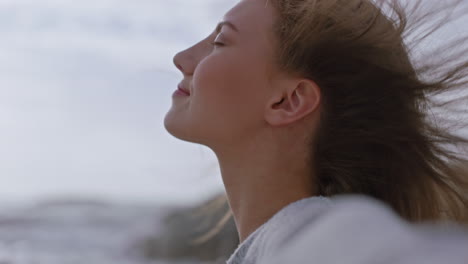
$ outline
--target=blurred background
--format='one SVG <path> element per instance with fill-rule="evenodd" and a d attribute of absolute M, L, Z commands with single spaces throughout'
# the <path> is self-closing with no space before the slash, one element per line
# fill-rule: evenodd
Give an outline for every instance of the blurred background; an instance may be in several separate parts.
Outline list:
<path fill-rule="evenodd" d="M 0 0 L 0 263 L 223 263 L 239 242 L 232 218 L 225 218 L 228 211 L 221 178 L 214 154 L 207 148 L 173 138 L 163 128 L 163 119 L 171 104 L 171 95 L 183 76 L 171 62 L 174 55 L 209 35 L 222 17 L 237 1 L 233 0 L 79 0 Z M 422 46 L 429 47 L 466 31 L 468 21 L 467 17 L 442 31 Z M 208 231 L 220 221 L 227 225 L 215 236 Z M 192 243 L 195 237 L 211 238 L 209 242 Z"/>
<path fill-rule="evenodd" d="M 209 35 L 225 13 L 233 5 L 235 0 L 206 0 L 200 1 L 178 0 L 165 1 L 161 0 L 0 0 L 0 263 L 66 263 L 104 263 L 116 254 L 121 262 L 134 241 L 145 241 L 146 236 L 167 232 L 166 246 L 151 238 L 159 254 L 176 259 L 185 245 L 174 238 L 185 240 L 183 236 L 174 234 L 163 220 L 173 212 L 186 211 L 224 193 L 218 166 L 214 154 L 203 146 L 181 141 L 168 134 L 163 127 L 163 119 L 172 102 L 171 96 L 183 76 L 172 63 L 173 55 Z M 195 226 L 169 218 L 173 228 L 181 230 L 182 224 L 186 230 Z M 144 254 L 159 258 L 151 246 Z M 178 244 L 177 253 L 171 253 L 170 243 Z M 177 219 L 191 218 L 178 215 Z"/>
<path fill-rule="evenodd" d="M 0 0 L 0 182 L 0 201 L 24 201 L 65 196 L 91 197 L 124 201 L 173 203 L 184 204 L 203 199 L 223 189 L 214 155 L 206 147 L 176 140 L 164 130 L 163 119 L 171 104 L 171 96 L 183 76 L 173 65 L 172 59 L 175 54 L 207 36 L 234 2 L 233 0 L 210 0 L 198 1 L 176 0 L 84 0 L 80 1 L 62 0 Z"/>

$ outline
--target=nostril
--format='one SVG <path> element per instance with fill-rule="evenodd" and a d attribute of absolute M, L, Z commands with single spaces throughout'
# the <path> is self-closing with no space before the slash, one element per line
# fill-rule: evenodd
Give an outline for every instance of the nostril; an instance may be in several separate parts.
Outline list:
<path fill-rule="evenodd" d="M 181 65 L 177 63 L 174 65 L 181 71 L 183 71 L 183 69 Z"/>
<path fill-rule="evenodd" d="M 183 71 L 183 69 L 181 65 L 180 64 L 180 58 L 181 54 L 180 52 L 178 53 L 174 56 L 172 61 L 175 66 L 181 71 Z"/>

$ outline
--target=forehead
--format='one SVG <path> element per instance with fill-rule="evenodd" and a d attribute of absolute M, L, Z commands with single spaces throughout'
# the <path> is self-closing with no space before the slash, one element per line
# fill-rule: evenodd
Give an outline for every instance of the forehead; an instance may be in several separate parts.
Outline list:
<path fill-rule="evenodd" d="M 227 12 L 224 16 L 224 20 L 230 21 L 238 27 L 240 34 L 244 35 L 259 35 L 268 36 L 272 30 L 274 20 L 273 9 L 272 4 L 267 2 L 270 0 L 242 0 Z"/>

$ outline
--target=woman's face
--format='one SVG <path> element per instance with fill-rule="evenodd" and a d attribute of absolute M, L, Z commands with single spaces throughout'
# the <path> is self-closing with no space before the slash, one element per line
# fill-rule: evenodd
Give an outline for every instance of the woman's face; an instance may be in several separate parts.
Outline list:
<path fill-rule="evenodd" d="M 193 46 L 176 54 L 173 62 L 182 73 L 184 77 L 180 85 L 191 93 L 187 96 L 173 95 L 172 107 L 166 115 L 164 122 L 166 129 L 174 136 L 181 139 L 210 146 L 211 145 L 228 143 L 232 144 L 253 135 L 264 124 L 263 115 L 268 94 L 269 80 L 273 63 L 273 43 L 274 39 L 272 29 L 274 12 L 271 4 L 266 5 L 266 0 L 242 0 L 226 13 L 220 27 L 210 35 Z"/>

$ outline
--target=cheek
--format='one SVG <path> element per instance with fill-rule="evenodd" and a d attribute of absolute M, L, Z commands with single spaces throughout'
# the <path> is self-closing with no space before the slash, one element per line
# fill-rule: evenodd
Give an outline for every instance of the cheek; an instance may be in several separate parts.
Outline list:
<path fill-rule="evenodd" d="M 238 126 L 254 118 L 257 114 L 255 108 L 259 108 L 262 89 L 261 88 L 264 84 L 264 77 L 259 70 L 261 68 L 255 60 L 249 59 L 239 54 L 228 54 L 220 49 L 219 54 L 213 54 L 201 61 L 194 72 L 193 85 L 194 95 L 191 107 L 194 112 L 203 116 L 204 120 L 225 123 L 227 122 L 234 123 Z"/>
<path fill-rule="evenodd" d="M 212 96 L 219 100 L 225 100 L 230 99 L 234 101 L 240 96 L 242 95 L 242 91 L 246 84 L 247 74 L 248 73 L 241 69 L 246 65 L 243 65 L 242 60 L 234 60 L 220 54 L 216 54 L 208 57 L 199 63 L 195 71 L 193 80 L 194 90 L 207 99 Z"/>

